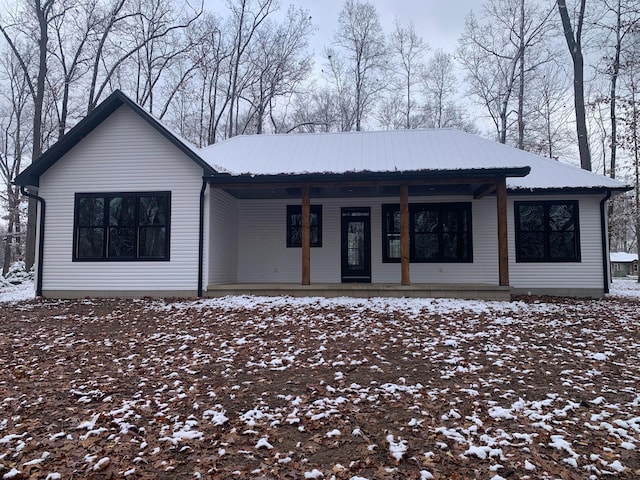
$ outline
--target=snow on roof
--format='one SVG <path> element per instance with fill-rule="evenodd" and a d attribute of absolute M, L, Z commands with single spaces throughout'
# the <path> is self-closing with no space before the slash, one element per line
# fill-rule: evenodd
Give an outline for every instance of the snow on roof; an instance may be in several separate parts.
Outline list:
<path fill-rule="evenodd" d="M 638 260 L 638 255 L 630 253 L 622 252 L 610 252 L 610 261 L 614 262 L 623 263 L 629 263 Z"/>
<path fill-rule="evenodd" d="M 282 134 L 238 136 L 205 148 L 200 153 L 204 160 L 213 166 L 235 175 L 246 174 L 265 175 L 287 174 L 414 171 L 428 170 L 439 171 L 467 169 L 486 169 L 526 167 L 528 163 L 524 159 L 510 158 L 506 155 L 495 156 L 493 142 L 453 129 L 435 129 L 302 134 Z"/>
<path fill-rule="evenodd" d="M 513 189 L 608 188 L 625 188 L 624 184 L 606 177 L 454 129 L 431 129 L 427 130 L 404 130 L 363 132 L 255 135 L 239 136 L 214 144 L 199 151 L 200 156 L 220 173 L 258 175 L 325 173 L 440 171 L 505 169 L 531 167 L 531 173 L 524 178 L 511 178 L 507 180 L 508 187 Z"/>

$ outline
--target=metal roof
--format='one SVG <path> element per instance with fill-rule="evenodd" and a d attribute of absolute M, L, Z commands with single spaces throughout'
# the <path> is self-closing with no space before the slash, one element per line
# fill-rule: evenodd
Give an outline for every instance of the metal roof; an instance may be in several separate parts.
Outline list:
<path fill-rule="evenodd" d="M 639 260 L 637 254 L 622 252 L 610 252 L 610 261 L 620 263 L 627 263 Z"/>
<path fill-rule="evenodd" d="M 380 178 L 391 179 L 424 178 L 505 176 L 510 191 L 550 190 L 627 190 L 632 188 L 616 180 L 454 129 L 408 130 L 306 134 L 285 134 L 238 136 L 202 149 L 194 147 L 169 129 L 120 91 L 116 91 L 102 103 L 15 179 L 17 185 L 38 185 L 40 175 L 49 168 L 117 109 L 124 105 L 129 107 L 202 168 L 205 176 L 225 177 L 230 184 L 235 177 L 242 177 L 253 182 L 271 182 L 286 178 L 288 182 L 318 180 L 324 181 L 338 178 L 342 181 L 359 179 L 376 181 Z"/>
<path fill-rule="evenodd" d="M 234 176 L 276 176 L 287 175 L 306 176 L 312 174 L 405 173 L 417 172 L 424 173 L 502 171 L 508 177 L 520 177 L 507 179 L 507 186 L 513 190 L 544 189 L 556 190 L 577 189 L 605 189 L 624 190 L 628 188 L 624 183 L 553 160 L 454 129 L 431 129 L 427 130 L 406 130 L 334 133 L 254 135 L 233 137 L 200 150 L 200 156 L 218 172 Z M 530 174 L 522 177 L 522 168 L 531 167 Z"/>

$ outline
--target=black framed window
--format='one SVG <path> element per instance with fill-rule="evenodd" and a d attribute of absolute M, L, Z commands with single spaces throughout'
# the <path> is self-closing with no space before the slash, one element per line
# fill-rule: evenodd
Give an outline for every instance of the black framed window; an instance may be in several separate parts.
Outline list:
<path fill-rule="evenodd" d="M 579 236 L 579 213 L 577 201 L 514 201 L 516 262 L 579 262 L 581 258 Z"/>
<path fill-rule="evenodd" d="M 302 243 L 302 205 L 287 205 L 287 230 L 286 234 L 287 243 L 287 247 L 301 247 Z M 322 205 L 310 205 L 310 247 L 322 247 Z"/>
<path fill-rule="evenodd" d="M 95 261 L 99 260 L 118 261 L 149 260 L 169 260 L 170 200 L 170 192 L 145 192 L 141 193 L 79 193 L 75 195 L 75 218 L 73 260 L 80 261 Z"/>
<path fill-rule="evenodd" d="M 382 206 L 382 210 L 383 254 L 383 262 L 400 262 L 401 256 L 400 223 L 400 209 L 399 205 L 393 205 L 387 204 Z"/>
<path fill-rule="evenodd" d="M 410 261 L 414 263 L 473 262 L 472 249 L 471 203 L 435 203 L 433 204 L 409 204 L 410 234 Z M 382 206 L 383 256 L 383 263 L 400 262 L 400 206 L 396 204 L 386 204 Z"/>

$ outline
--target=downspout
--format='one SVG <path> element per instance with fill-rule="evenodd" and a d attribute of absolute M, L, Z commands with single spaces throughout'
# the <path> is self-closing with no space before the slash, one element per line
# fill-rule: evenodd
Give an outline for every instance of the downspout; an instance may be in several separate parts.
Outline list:
<path fill-rule="evenodd" d="M 607 242 L 608 237 L 605 206 L 606 202 L 610 199 L 612 194 L 611 190 L 607 190 L 605 197 L 600 202 L 601 229 L 602 251 L 603 272 L 604 286 L 603 291 L 605 294 L 609 293 L 609 268 Z"/>
<path fill-rule="evenodd" d="M 25 196 L 33 199 L 40 203 L 41 208 L 40 211 L 40 218 L 38 247 L 38 255 L 37 266 L 38 264 L 36 279 L 36 296 L 42 296 L 43 273 L 43 260 L 44 240 L 45 216 L 46 202 L 43 198 L 35 194 L 29 193 L 24 186 L 20 186 L 21 193 Z"/>
<path fill-rule="evenodd" d="M 198 276 L 197 297 L 203 297 L 203 268 L 204 246 L 204 201 L 207 182 L 206 178 L 203 176 L 199 200 L 199 233 L 198 256 Z"/>

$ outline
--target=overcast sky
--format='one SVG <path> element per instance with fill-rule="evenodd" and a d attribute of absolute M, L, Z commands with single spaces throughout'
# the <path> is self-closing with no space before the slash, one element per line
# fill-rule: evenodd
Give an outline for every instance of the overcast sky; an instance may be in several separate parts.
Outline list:
<path fill-rule="evenodd" d="M 477 10 L 482 2 L 474 0 L 371 0 L 368 2 L 375 6 L 379 14 L 384 29 L 387 34 L 392 31 L 394 18 L 399 17 L 402 23 L 413 22 L 417 33 L 427 41 L 432 49 L 442 48 L 452 53 L 456 47 L 458 38 L 463 30 L 465 17 L 472 8 Z M 345 0 L 280 0 L 284 11 L 289 4 L 299 5 L 310 11 L 314 24 L 319 28 L 313 41 L 313 46 L 316 50 L 316 54 L 321 53 L 322 48 L 328 45 L 337 26 L 339 13 Z"/>
<path fill-rule="evenodd" d="M 457 40 L 464 28 L 464 19 L 472 8 L 477 10 L 483 2 L 479 0 L 369 0 L 377 9 L 385 33 L 389 34 L 392 30 L 395 16 L 399 17 L 403 24 L 413 22 L 417 33 L 429 44 L 432 49 L 441 48 L 452 53 L 457 45 Z M 280 0 L 281 12 L 286 12 L 289 5 L 300 6 L 309 11 L 317 30 L 310 42 L 310 46 L 315 52 L 316 56 L 321 55 L 324 48 L 329 46 L 334 32 L 337 27 L 339 14 L 345 0 Z M 205 8 L 227 16 L 228 11 L 223 0 L 205 0 Z"/>

